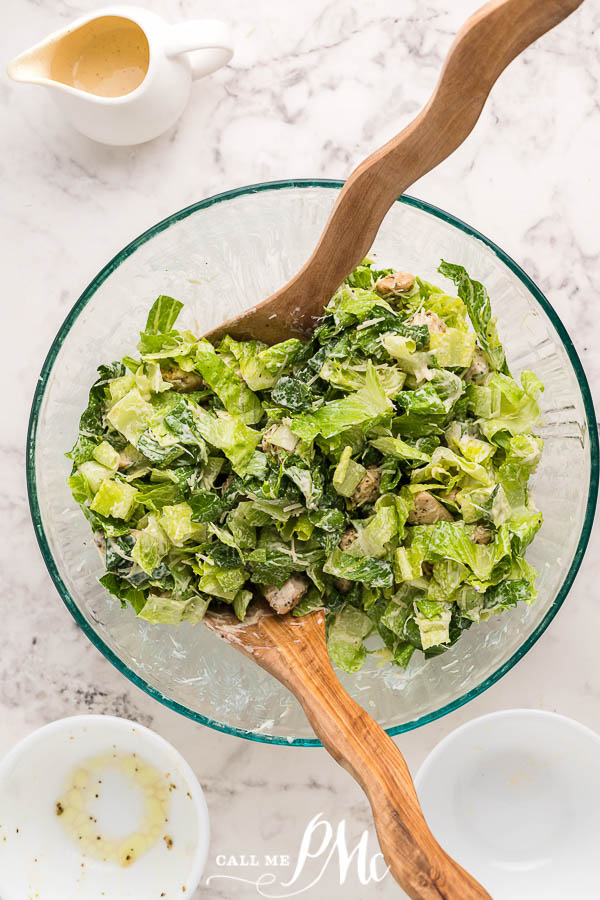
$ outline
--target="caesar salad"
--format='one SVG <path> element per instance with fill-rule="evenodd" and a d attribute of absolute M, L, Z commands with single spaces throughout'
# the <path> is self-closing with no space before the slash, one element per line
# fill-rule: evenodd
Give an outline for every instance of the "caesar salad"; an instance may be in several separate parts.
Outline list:
<path fill-rule="evenodd" d="M 348 672 L 359 671 L 369 654 L 405 668 L 416 650 L 433 657 L 453 646 L 463 631 L 518 604 L 536 601 L 536 572 L 524 556 L 543 520 L 527 488 L 542 453 L 542 439 L 532 431 L 541 418 L 538 397 L 544 386 L 532 371 L 523 371 L 518 382 L 509 371 L 486 289 L 460 266 L 442 261 L 438 272 L 455 284 L 454 294 L 410 274 L 363 261 L 336 292 L 310 340 L 290 339 L 273 346 L 225 337 L 217 346 L 176 325 L 183 304 L 163 294 L 153 304 L 134 356 L 100 366 L 71 452 L 70 490 L 90 524 L 106 570 L 99 581 L 114 597 L 150 623 L 199 623 L 210 607 L 227 604 L 242 622 L 254 598 L 261 595 L 277 613 L 304 616 L 319 608 L 326 610 L 328 649 L 333 662 Z"/>

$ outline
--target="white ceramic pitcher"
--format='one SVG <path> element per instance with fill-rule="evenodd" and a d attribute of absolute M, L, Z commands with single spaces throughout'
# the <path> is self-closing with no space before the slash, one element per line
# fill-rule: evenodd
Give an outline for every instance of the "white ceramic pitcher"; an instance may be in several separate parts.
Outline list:
<path fill-rule="evenodd" d="M 213 72 L 228 62 L 234 53 L 229 27 L 219 20 L 194 20 L 171 25 L 154 13 L 138 7 L 110 7 L 86 15 L 15 58 L 8 64 L 8 73 L 14 80 L 43 85 L 49 89 L 63 112 L 74 127 L 94 140 L 113 145 L 129 145 L 148 141 L 172 126 L 182 112 L 188 100 L 192 80 Z"/>

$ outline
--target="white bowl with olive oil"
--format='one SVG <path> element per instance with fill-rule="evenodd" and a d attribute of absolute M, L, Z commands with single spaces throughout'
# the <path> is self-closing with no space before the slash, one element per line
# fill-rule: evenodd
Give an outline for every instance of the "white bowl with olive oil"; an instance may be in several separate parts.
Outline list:
<path fill-rule="evenodd" d="M 90 715 L 61 719 L 38 730 L 17 744 L 0 764 L 0 897 L 4 900 L 35 898 L 42 900 L 122 900 L 191 897 L 200 880 L 207 855 L 209 836 L 208 812 L 202 790 L 192 770 L 174 747 L 156 733 L 131 721 L 114 717 Z"/>

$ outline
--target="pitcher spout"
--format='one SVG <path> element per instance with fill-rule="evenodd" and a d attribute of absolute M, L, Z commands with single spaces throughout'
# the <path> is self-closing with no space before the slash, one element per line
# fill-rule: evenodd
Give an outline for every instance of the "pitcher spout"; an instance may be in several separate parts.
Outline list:
<path fill-rule="evenodd" d="M 51 75 L 51 66 L 55 41 L 49 39 L 23 52 L 10 61 L 7 66 L 7 73 L 14 81 L 46 85 L 53 83 Z"/>

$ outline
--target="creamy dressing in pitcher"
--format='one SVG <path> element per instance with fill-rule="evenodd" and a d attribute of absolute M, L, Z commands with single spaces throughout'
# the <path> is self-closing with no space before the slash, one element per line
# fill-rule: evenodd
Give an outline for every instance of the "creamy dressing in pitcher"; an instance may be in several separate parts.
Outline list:
<path fill-rule="evenodd" d="M 117 97 L 130 93 L 140 85 L 146 76 L 149 62 L 149 50 L 147 38 L 141 27 L 131 20 L 116 16 L 103 16 L 88 23 L 66 35 L 54 47 L 50 62 L 50 79 L 98 96 Z"/>
<path fill-rule="evenodd" d="M 15 57 L 7 66 L 8 75 L 16 81 L 40 85 L 51 91 L 58 106 L 74 128 L 94 140 L 118 146 L 138 144 L 155 138 L 173 125 L 188 102 L 192 80 L 205 76 L 229 62 L 233 51 L 230 30 L 226 24 L 217 20 L 195 20 L 172 25 L 144 7 L 116 8 L 84 16 Z"/>

